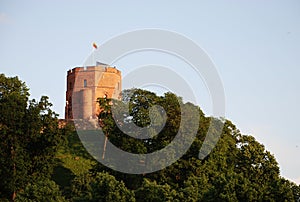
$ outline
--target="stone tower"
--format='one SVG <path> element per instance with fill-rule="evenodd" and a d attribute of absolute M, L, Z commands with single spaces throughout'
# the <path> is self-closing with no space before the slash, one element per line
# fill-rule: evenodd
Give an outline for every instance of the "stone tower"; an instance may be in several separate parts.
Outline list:
<path fill-rule="evenodd" d="M 110 67 L 109 65 L 97 62 L 96 66 L 81 67 L 77 67 L 72 69 L 67 72 L 67 88 L 66 95 L 65 118 L 66 120 L 73 119 L 89 119 L 94 118 L 98 115 L 100 110 L 97 102 L 97 98 L 101 98 L 106 97 L 111 98 L 120 99 L 121 87 L 121 72 L 114 67 Z"/>

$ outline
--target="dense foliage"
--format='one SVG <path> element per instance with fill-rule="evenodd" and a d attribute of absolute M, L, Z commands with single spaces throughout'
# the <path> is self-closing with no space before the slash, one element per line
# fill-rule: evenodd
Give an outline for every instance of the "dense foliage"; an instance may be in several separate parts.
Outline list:
<path fill-rule="evenodd" d="M 95 170 L 99 172 L 106 171 L 115 176 L 119 181 L 123 181 L 127 187 L 135 192 L 137 201 L 292 201 L 299 198 L 298 186 L 280 177 L 279 167 L 273 155 L 265 149 L 263 145 L 256 141 L 253 136 L 246 135 L 242 135 L 235 125 L 228 120 L 220 120 L 210 117 L 206 117 L 200 108 L 190 103 L 183 103 L 182 99 L 171 93 L 167 93 L 163 96 L 157 96 L 153 93 L 144 90 L 132 89 L 124 92 L 123 98 L 125 103 L 129 103 L 129 111 L 120 115 L 112 114 L 119 111 L 124 112 L 124 110 L 113 110 L 112 107 L 118 104 L 118 108 L 125 108 L 125 105 L 119 102 L 104 98 L 99 99 L 100 106 L 106 106 L 99 116 L 105 132 L 109 136 L 109 140 L 122 149 L 129 152 L 136 153 L 143 152 L 147 153 L 155 151 L 164 147 L 172 141 L 178 130 L 178 126 L 182 123 L 181 111 L 183 107 L 187 111 L 198 111 L 200 116 L 199 123 L 199 130 L 193 144 L 187 152 L 176 162 L 170 166 L 164 169 L 153 173 L 142 175 L 132 175 L 120 173 L 109 169 L 99 164 Z M 149 115 L 150 106 L 159 105 L 163 107 L 167 116 L 166 123 L 162 131 L 151 139 L 139 140 L 129 137 L 125 134 L 116 126 L 115 122 L 125 125 L 132 122 L 140 126 L 146 127 L 152 124 Z M 210 155 L 201 161 L 198 157 L 200 148 L 203 142 L 210 124 L 213 124 L 217 131 L 218 123 L 224 122 L 224 126 L 217 144 Z M 161 113 L 157 113 L 156 117 L 161 118 Z M 184 127 L 190 127 L 187 123 Z M 189 131 L 183 129 L 183 133 Z"/>
<path fill-rule="evenodd" d="M 186 138 L 196 119 L 199 123 L 196 137 L 188 151 L 177 161 L 163 170 L 142 175 L 126 174 L 112 170 L 95 161 L 84 149 L 72 126 L 68 125 L 61 130 L 58 126 L 57 115 L 50 109 L 51 105 L 46 97 L 42 97 L 40 101 L 30 100 L 27 86 L 16 77 L 8 78 L 1 74 L 0 81 L 0 201 L 154 201 L 281 201 L 298 201 L 300 196 L 300 187 L 293 183 L 281 177 L 279 167 L 274 156 L 268 151 L 252 136 L 241 134 L 234 124 L 227 120 L 221 120 L 210 117 L 206 117 L 199 107 L 191 103 L 184 103 L 182 99 L 171 93 L 160 96 L 148 91 L 137 89 L 123 91 L 123 102 L 104 98 L 98 100 L 102 110 L 99 116 L 99 122 L 108 140 L 118 147 L 128 152 L 137 153 L 148 153 L 162 149 L 170 143 L 178 132 L 180 123 L 184 126 L 180 134 Z M 211 153 L 202 160 L 198 158 L 199 152 L 211 123 L 216 131 L 220 130 L 219 126 L 224 124 L 218 143 Z M 147 134 L 150 138 L 138 139 L 129 136 L 117 126 L 121 125 L 130 132 L 133 126 L 148 127 L 152 125 L 153 129 Z M 159 123 L 163 120 L 167 121 L 161 131 Z M 183 108 L 186 114 L 180 113 Z M 183 121 L 183 116 L 188 118 Z"/>
<path fill-rule="evenodd" d="M 57 115 L 50 109 L 51 105 L 48 101 L 48 97 L 42 97 L 38 102 L 34 100 L 29 100 L 29 95 L 28 90 L 24 83 L 20 81 L 17 77 L 9 78 L 0 73 L 0 158 L 0 174 L 1 178 L 0 183 L 0 198 L 6 198 L 14 201 L 17 194 L 32 183 L 38 178 L 50 178 L 54 163 L 54 157 L 58 146 L 62 139 L 62 132 L 58 127 L 58 122 Z"/>

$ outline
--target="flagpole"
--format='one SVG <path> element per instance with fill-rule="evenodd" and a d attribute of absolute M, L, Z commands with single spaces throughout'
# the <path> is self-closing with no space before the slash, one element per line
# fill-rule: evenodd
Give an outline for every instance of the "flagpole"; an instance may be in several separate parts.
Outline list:
<path fill-rule="evenodd" d="M 95 65 L 96 67 L 95 63 L 95 59 L 94 52 L 95 54 L 95 49 L 93 47 L 92 54 L 92 65 L 93 67 Z"/>
<path fill-rule="evenodd" d="M 95 56 L 95 52 L 98 47 L 96 43 L 95 42 L 91 45 L 93 46 L 92 59 L 93 65 L 97 66 L 96 65 Z"/>

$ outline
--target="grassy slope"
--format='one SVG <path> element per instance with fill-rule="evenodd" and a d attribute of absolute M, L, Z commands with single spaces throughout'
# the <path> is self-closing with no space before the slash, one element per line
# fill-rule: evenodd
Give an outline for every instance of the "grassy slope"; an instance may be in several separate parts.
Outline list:
<path fill-rule="evenodd" d="M 77 176 L 87 173 L 91 167 L 97 163 L 87 152 L 80 141 L 76 132 L 73 132 L 68 135 L 66 143 L 62 145 L 57 153 L 56 158 L 56 165 L 54 169 L 53 180 L 58 184 L 65 195 L 68 196 L 70 193 L 71 185 L 71 181 Z"/>

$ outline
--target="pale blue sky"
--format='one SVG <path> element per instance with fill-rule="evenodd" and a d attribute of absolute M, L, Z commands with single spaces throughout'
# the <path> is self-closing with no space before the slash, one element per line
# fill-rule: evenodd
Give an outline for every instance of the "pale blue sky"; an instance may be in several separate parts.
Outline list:
<path fill-rule="evenodd" d="M 92 50 L 92 42 L 96 41 L 100 45 L 109 39 L 122 33 L 145 28 L 158 28 L 172 31 L 182 34 L 195 42 L 207 52 L 214 62 L 223 82 L 226 98 L 226 117 L 234 122 L 243 133 L 252 134 L 274 154 L 280 165 L 282 175 L 287 178 L 300 181 L 300 131 L 299 127 L 300 97 L 300 1 L 296 0 L 278 1 L 195 1 L 149 1 L 145 3 L 141 1 L 91 1 L 87 0 L 51 1 L 28 1 L 0 0 L 0 71 L 9 76 L 18 75 L 30 88 L 32 98 L 38 98 L 42 95 L 48 95 L 54 105 L 53 109 L 63 117 L 65 98 L 65 83 L 66 71 L 75 66 L 81 66 Z M 122 72 L 126 72 L 135 56 L 131 55 L 129 60 L 120 61 L 117 66 Z M 210 114 L 210 104 L 205 100 L 201 107 L 206 113 Z M 140 57 L 136 57 L 140 65 L 143 61 Z"/>

